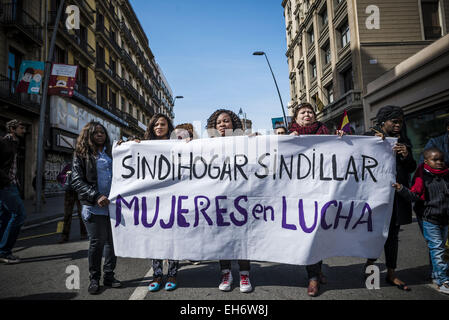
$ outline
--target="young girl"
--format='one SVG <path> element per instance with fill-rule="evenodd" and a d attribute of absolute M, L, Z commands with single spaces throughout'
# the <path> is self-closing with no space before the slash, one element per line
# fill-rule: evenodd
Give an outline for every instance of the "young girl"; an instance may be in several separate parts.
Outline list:
<path fill-rule="evenodd" d="M 114 276 L 114 270 L 116 266 L 116 257 L 114 251 L 111 227 L 108 208 L 109 202 L 108 198 L 112 181 L 112 162 L 110 141 L 105 127 L 98 122 L 91 122 L 85 125 L 78 138 L 73 161 L 72 172 L 72 187 L 78 194 L 82 206 L 82 217 L 86 227 L 90 241 L 88 253 L 88 257 L 90 277 L 90 284 L 88 290 L 89 294 L 99 294 L 99 283 L 101 276 L 101 267 L 102 257 L 104 254 L 105 260 L 103 268 L 104 274 L 104 285 L 115 288 L 120 287 L 121 283 Z"/>
<path fill-rule="evenodd" d="M 223 109 L 218 109 L 209 118 L 207 122 L 207 129 L 210 137 L 222 137 L 243 134 L 241 121 L 235 113 L 229 110 Z M 223 291 L 230 291 L 233 280 L 231 270 L 231 260 L 220 260 L 221 278 L 219 289 Z M 240 268 L 240 291 L 246 293 L 252 291 L 252 288 L 249 277 L 250 265 L 250 260 L 237 260 Z"/>

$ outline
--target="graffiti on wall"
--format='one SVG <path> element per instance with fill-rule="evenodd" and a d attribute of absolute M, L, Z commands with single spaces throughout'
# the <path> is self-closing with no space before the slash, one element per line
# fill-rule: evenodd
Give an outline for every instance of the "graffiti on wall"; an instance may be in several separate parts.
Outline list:
<path fill-rule="evenodd" d="M 45 195 L 51 195 L 64 193 L 63 189 L 60 186 L 57 181 L 57 177 L 60 172 L 65 166 L 65 165 L 71 161 L 70 155 L 66 156 L 62 154 L 53 153 L 49 153 L 46 160 L 45 165 L 44 175 L 45 179 Z"/>

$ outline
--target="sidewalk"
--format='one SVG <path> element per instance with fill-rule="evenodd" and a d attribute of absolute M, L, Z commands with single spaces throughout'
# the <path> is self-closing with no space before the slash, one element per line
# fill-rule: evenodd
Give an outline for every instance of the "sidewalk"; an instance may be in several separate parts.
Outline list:
<path fill-rule="evenodd" d="M 26 212 L 26 218 L 24 226 L 27 226 L 37 224 L 58 218 L 63 219 L 64 215 L 64 196 L 62 195 L 60 196 L 47 198 L 45 199 L 46 203 L 45 204 L 41 203 L 41 212 L 35 212 L 35 206 L 33 200 L 24 200 L 24 204 Z M 77 207 L 75 205 L 74 209 Z"/>

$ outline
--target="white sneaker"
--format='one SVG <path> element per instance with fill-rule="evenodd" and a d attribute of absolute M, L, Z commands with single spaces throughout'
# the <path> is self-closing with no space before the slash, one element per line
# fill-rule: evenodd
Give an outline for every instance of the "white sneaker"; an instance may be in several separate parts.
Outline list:
<path fill-rule="evenodd" d="M 443 283 L 440 287 L 439 285 L 439 292 L 446 294 L 449 294 L 449 282 L 447 282 Z"/>
<path fill-rule="evenodd" d="M 230 291 L 232 285 L 233 279 L 231 271 L 228 269 L 224 269 L 226 270 L 222 270 L 221 282 L 219 286 L 219 290 L 224 291 Z"/>
<path fill-rule="evenodd" d="M 249 272 L 247 271 L 242 271 L 244 272 L 240 272 L 240 292 L 245 293 L 252 291 L 252 288 L 249 277 Z"/>

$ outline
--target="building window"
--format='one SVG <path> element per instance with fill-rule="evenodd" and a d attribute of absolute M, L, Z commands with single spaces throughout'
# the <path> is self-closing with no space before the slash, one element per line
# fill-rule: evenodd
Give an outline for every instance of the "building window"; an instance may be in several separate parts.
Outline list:
<path fill-rule="evenodd" d="M 60 46 L 55 45 L 54 50 L 53 61 L 58 64 L 66 64 L 67 62 L 67 52 L 59 47 Z"/>
<path fill-rule="evenodd" d="M 313 59 L 310 63 L 310 74 L 312 79 L 315 79 L 317 76 L 317 68 L 315 59 Z"/>
<path fill-rule="evenodd" d="M 323 9 L 320 13 L 321 26 L 323 27 L 327 26 L 328 22 L 328 17 L 327 8 L 325 5 Z"/>
<path fill-rule="evenodd" d="M 22 55 L 19 52 L 12 48 L 10 48 L 8 54 L 8 64 L 7 77 L 9 80 L 9 92 L 14 93 L 15 91 L 15 83 L 16 83 L 22 59 Z"/>
<path fill-rule="evenodd" d="M 124 97 L 121 97 L 121 109 L 124 113 L 126 110 L 125 101 Z"/>
<path fill-rule="evenodd" d="M 340 42 L 342 48 L 343 48 L 348 44 L 350 43 L 350 33 L 348 21 L 346 21 L 339 29 L 340 37 L 341 41 Z"/>
<path fill-rule="evenodd" d="M 107 106 L 107 85 L 97 80 L 97 104 L 102 107 L 106 108 Z"/>
<path fill-rule="evenodd" d="M 332 83 L 328 84 L 325 88 L 326 94 L 328 101 L 329 104 L 334 102 L 334 97 L 333 84 Z"/>
<path fill-rule="evenodd" d="M 439 11 L 439 0 L 421 0 L 421 6 L 423 22 L 423 26 L 424 30 L 425 40 L 435 40 L 440 38 L 442 33 Z"/>
<path fill-rule="evenodd" d="M 309 44 L 309 46 L 312 46 L 314 43 L 314 33 L 313 24 L 312 26 L 307 32 Z"/>
<path fill-rule="evenodd" d="M 331 63 L 331 54 L 330 43 L 328 42 L 322 47 L 323 61 L 323 67 L 325 67 L 329 64 Z"/>
<path fill-rule="evenodd" d="M 129 103 L 129 114 L 134 117 L 134 113 L 133 115 L 134 112 L 133 107 L 131 103 Z"/>
<path fill-rule="evenodd" d="M 111 107 L 116 108 L 116 93 L 114 92 L 110 89 L 109 92 L 109 102 Z"/>
<path fill-rule="evenodd" d="M 354 88 L 353 83 L 353 76 L 352 67 L 341 73 L 342 80 L 343 82 L 343 88 L 344 92 L 342 93 L 346 93 L 348 92 Z"/>

